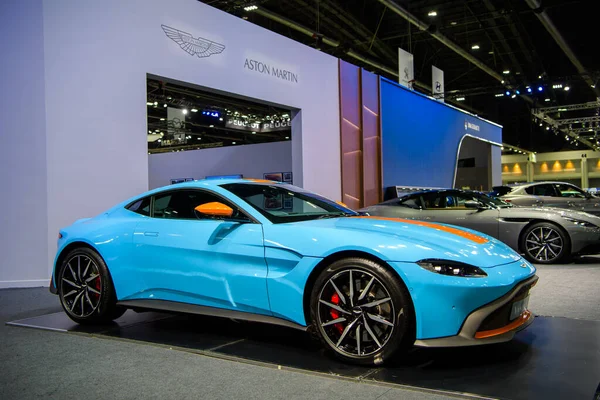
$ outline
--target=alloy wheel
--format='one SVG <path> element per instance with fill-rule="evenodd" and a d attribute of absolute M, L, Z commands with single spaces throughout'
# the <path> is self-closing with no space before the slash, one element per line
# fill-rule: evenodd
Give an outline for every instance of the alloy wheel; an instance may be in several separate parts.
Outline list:
<path fill-rule="evenodd" d="M 97 264 L 89 257 L 85 255 L 75 255 L 66 262 L 61 278 L 61 286 L 62 300 L 66 309 L 75 316 L 79 318 L 84 318 L 89 316 L 97 310 L 100 304 L 102 289 L 102 282 L 100 272 Z"/>
<path fill-rule="evenodd" d="M 395 329 L 395 313 L 393 301 L 387 288 L 375 276 L 368 272 L 360 269 L 345 269 L 332 277 L 325 283 L 319 295 L 318 316 L 319 328 L 327 342 L 339 353 L 352 357 L 365 357 L 379 352 L 386 344 Z"/>
<path fill-rule="evenodd" d="M 563 250 L 564 244 L 561 234 L 554 228 L 546 226 L 541 226 L 531 230 L 527 235 L 526 240 L 526 248 L 531 257 L 539 261 L 545 262 L 549 262 L 559 257 Z"/>

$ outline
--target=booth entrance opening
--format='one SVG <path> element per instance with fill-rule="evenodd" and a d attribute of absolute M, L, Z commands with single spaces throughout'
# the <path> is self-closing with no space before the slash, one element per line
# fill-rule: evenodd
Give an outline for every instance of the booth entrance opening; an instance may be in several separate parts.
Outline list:
<path fill-rule="evenodd" d="M 292 121 L 298 112 L 287 107 L 279 106 L 160 77 L 148 75 L 147 80 L 147 134 L 149 165 L 149 187 L 153 188 L 187 180 L 226 177 L 268 178 L 292 183 L 292 135 L 300 135 L 299 124 L 292 130 Z"/>
<path fill-rule="evenodd" d="M 454 184 L 455 188 L 483 191 L 487 191 L 491 189 L 492 185 L 492 144 L 488 141 L 482 140 L 478 138 L 470 136 L 465 136 L 461 141 L 459 148 L 456 167 L 456 176 Z"/>

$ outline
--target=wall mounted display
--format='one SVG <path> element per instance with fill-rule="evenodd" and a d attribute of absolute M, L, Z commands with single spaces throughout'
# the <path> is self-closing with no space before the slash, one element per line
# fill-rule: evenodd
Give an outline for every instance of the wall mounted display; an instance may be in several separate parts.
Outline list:
<path fill-rule="evenodd" d="M 171 184 L 176 184 L 184 182 L 194 181 L 194 178 L 174 178 L 170 180 L 171 182 Z"/>

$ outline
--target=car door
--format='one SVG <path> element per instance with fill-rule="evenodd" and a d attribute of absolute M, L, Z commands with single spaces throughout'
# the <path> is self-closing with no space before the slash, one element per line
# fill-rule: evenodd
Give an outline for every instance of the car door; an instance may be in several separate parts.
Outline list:
<path fill-rule="evenodd" d="M 497 208 L 481 209 L 466 208 L 465 201 L 479 201 L 476 196 L 464 192 L 452 191 L 446 191 L 444 192 L 433 192 L 423 196 L 424 204 L 425 208 L 422 211 L 422 220 L 432 222 L 437 222 L 450 224 L 460 226 L 481 232 L 497 238 L 499 233 L 499 212 Z"/>
<path fill-rule="evenodd" d="M 553 184 L 547 183 L 541 183 L 526 187 L 523 191 L 523 195 L 516 195 L 512 198 L 510 194 L 507 196 L 513 204 L 520 206 L 535 207 L 553 205 L 557 207 L 563 207 L 559 198 L 558 197 Z"/>
<path fill-rule="evenodd" d="M 270 314 L 266 285 L 267 266 L 264 255 L 263 232 L 262 225 L 254 221 L 233 204 L 211 192 L 197 189 L 169 190 L 156 194 L 152 198 L 152 214 L 138 224 L 134 233 L 135 254 L 136 260 L 131 276 L 140 281 L 141 290 L 130 298 L 156 299 L 189 303 L 198 305 Z M 234 209 L 234 218 L 215 218 L 201 215 L 195 209 L 198 205 L 219 201 Z"/>
<path fill-rule="evenodd" d="M 600 203 L 599 199 L 585 192 L 581 189 L 573 185 L 564 183 L 559 183 L 554 185 L 557 193 L 565 205 L 564 207 L 579 211 L 583 211 L 598 214 L 600 211 Z"/>

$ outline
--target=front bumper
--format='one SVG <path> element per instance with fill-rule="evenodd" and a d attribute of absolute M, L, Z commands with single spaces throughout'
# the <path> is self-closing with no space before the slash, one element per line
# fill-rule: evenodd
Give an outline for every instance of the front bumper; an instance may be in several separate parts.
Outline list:
<path fill-rule="evenodd" d="M 529 291 L 537 282 L 539 278 L 535 275 L 516 285 L 512 290 L 502 297 L 473 311 L 465 320 L 458 334 L 454 336 L 440 338 L 416 340 L 415 345 L 423 347 L 452 347 L 478 345 L 505 342 L 511 340 L 517 332 L 524 329 L 533 322 L 534 316 L 529 310 L 525 310 L 521 315 L 512 321 L 508 320 L 511 307 L 514 302 L 525 298 L 529 295 Z"/>

